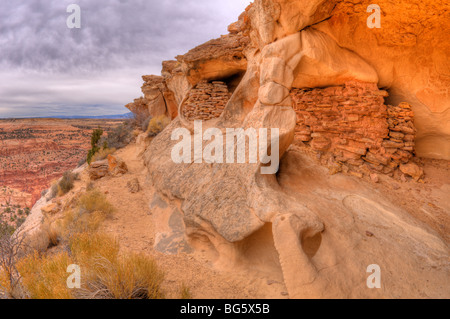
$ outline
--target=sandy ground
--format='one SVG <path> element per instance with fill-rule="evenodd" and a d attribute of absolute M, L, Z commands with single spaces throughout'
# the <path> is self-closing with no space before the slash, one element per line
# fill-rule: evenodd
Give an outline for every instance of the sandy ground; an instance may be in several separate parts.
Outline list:
<path fill-rule="evenodd" d="M 132 144 L 124 149 L 120 150 L 115 154 L 126 162 L 129 170 L 124 176 L 116 178 L 107 177 L 95 182 L 95 186 L 107 195 L 108 199 L 117 209 L 112 219 L 106 221 L 100 230 L 118 237 L 122 249 L 138 252 L 142 252 L 153 257 L 166 274 L 164 285 L 168 298 L 179 298 L 180 287 L 183 283 L 189 287 L 193 298 L 198 299 L 234 299 L 238 298 L 249 299 L 269 299 L 287 298 L 286 290 L 281 277 L 263 273 L 259 275 L 251 274 L 245 270 L 229 272 L 215 270 L 210 261 L 199 253 L 188 254 L 166 255 L 156 251 L 153 247 L 155 240 L 155 235 L 154 219 L 149 208 L 149 201 L 152 197 L 152 187 L 145 182 L 146 170 L 141 159 L 136 157 L 136 146 Z M 127 182 L 132 180 L 138 178 L 140 185 L 145 186 L 144 190 L 132 195 L 127 188 Z"/>

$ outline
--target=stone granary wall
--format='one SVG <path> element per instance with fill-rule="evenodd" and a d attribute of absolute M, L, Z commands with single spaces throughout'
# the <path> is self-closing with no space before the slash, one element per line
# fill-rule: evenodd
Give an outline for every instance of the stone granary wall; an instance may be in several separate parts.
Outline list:
<path fill-rule="evenodd" d="M 415 130 L 413 122 L 414 115 L 409 104 L 403 102 L 398 106 L 385 106 L 384 99 L 389 93 L 378 89 L 376 84 L 352 81 L 347 83 L 343 86 L 309 89 L 293 89 L 291 92 L 294 108 L 297 114 L 296 139 L 310 146 L 314 151 L 329 155 L 332 163 L 339 163 L 341 170 L 358 174 L 376 172 L 387 174 L 392 174 L 399 165 L 408 163 L 413 156 L 414 150 Z"/>
<path fill-rule="evenodd" d="M 186 100 L 182 108 L 182 113 L 185 118 L 189 120 L 201 120 L 206 121 L 214 118 L 218 118 L 222 113 L 231 96 L 226 83 L 219 81 L 214 81 L 210 83 L 203 81 L 198 84 L 190 91 Z"/>

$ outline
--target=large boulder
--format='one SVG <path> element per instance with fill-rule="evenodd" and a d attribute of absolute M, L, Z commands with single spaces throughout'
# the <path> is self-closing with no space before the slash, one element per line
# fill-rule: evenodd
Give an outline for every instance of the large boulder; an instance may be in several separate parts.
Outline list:
<path fill-rule="evenodd" d="M 108 167 L 108 161 L 106 160 L 102 160 L 100 161 L 92 162 L 89 168 L 89 176 L 91 180 L 97 180 L 102 178 L 108 175 L 109 170 Z"/>
<path fill-rule="evenodd" d="M 88 172 L 91 180 L 97 180 L 102 178 L 106 176 L 119 177 L 127 173 L 128 172 L 128 168 L 125 162 L 119 158 L 110 154 L 109 154 L 106 159 L 94 162 L 90 166 Z"/>
<path fill-rule="evenodd" d="M 109 154 L 107 158 L 108 166 L 108 172 L 111 176 L 116 177 L 122 176 L 128 172 L 128 168 L 126 164 L 123 160 L 116 156 Z"/>

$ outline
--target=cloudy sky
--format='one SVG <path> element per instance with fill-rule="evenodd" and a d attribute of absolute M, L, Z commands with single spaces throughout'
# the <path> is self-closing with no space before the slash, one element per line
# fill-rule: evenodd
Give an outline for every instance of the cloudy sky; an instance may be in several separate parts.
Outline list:
<path fill-rule="evenodd" d="M 2 0 L 0 14 L 0 118 L 67 115 L 102 115 L 127 113 L 124 105 L 141 96 L 142 74 L 160 74 L 162 61 L 171 59 L 206 41 L 227 33 L 227 26 L 234 21 L 250 2 L 245 0 L 55 0 Z M 72 14 L 65 11 L 70 4 L 78 4 L 81 9 L 81 29 L 69 29 L 66 24 L 67 18 Z"/>

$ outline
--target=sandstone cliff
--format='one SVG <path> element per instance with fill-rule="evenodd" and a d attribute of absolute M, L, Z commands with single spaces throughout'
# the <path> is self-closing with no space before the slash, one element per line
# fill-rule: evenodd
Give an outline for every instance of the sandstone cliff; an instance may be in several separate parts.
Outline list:
<path fill-rule="evenodd" d="M 218 265 L 233 267 L 245 260 L 246 249 L 253 237 L 268 231 L 279 261 L 290 297 L 335 296 L 370 296 L 357 274 L 370 259 L 364 251 L 371 251 L 374 258 L 397 274 L 388 277 L 398 288 L 382 289 L 377 296 L 394 297 L 406 293 L 408 285 L 397 281 L 399 268 L 393 264 L 401 264 L 408 276 L 414 276 L 423 262 L 413 253 L 420 251 L 445 269 L 448 247 L 434 231 L 423 233 L 407 215 L 418 215 L 387 202 L 365 190 L 348 189 L 350 181 L 332 182 L 335 191 L 328 188 L 318 172 L 317 182 L 310 179 L 310 172 L 301 167 L 309 161 L 301 153 L 327 167 L 332 175 L 339 172 L 376 182 L 385 174 L 390 181 L 422 181 L 423 173 L 417 156 L 449 160 L 448 51 L 448 42 L 438 26 L 444 25 L 449 13 L 448 5 L 428 1 L 404 2 L 385 1 L 381 3 L 381 29 L 370 29 L 367 24 L 369 1 L 316 1 L 256 0 L 229 29 L 230 34 L 197 47 L 174 62 L 166 62 L 162 73 L 166 86 L 176 98 L 179 117 L 148 146 L 144 158 L 157 193 L 153 201 L 181 207 L 187 241 L 194 245 L 207 241 L 219 255 Z M 177 143 L 171 140 L 171 132 L 177 128 L 186 128 L 192 132 L 194 119 L 204 119 L 203 128 L 280 128 L 279 155 L 284 156 L 277 176 L 260 175 L 259 170 L 264 164 L 176 164 L 171 161 L 171 149 Z M 224 107 L 213 85 L 225 85 L 230 95 Z M 368 229 L 377 229 L 378 243 L 363 238 L 374 234 Z M 424 238 L 434 249 L 416 246 Z M 338 278 L 336 271 L 345 273 L 346 284 Z M 295 182 L 294 177 L 310 180 L 309 184 Z M 349 249 L 363 243 L 365 250 Z M 314 189 L 312 193 L 302 191 L 302 186 Z M 430 277 L 443 278 L 439 271 Z M 332 286 L 338 280 L 341 288 Z M 404 242 L 400 233 L 408 237 Z"/>
<path fill-rule="evenodd" d="M 152 214 L 153 249 L 166 254 L 193 254 L 200 251 L 216 269 L 243 271 L 249 276 L 281 279 L 290 298 L 411 298 L 448 297 L 449 271 L 449 161 L 448 40 L 444 39 L 445 23 L 449 13 L 448 5 L 443 2 L 420 1 L 380 1 L 382 29 L 368 29 L 367 22 L 369 1 L 323 0 L 256 0 L 229 28 L 230 34 L 208 42 L 171 61 L 164 62 L 161 76 L 144 76 L 143 97 L 126 106 L 134 112 L 155 116 L 163 114 L 173 119 L 170 125 L 151 141 L 144 132 L 136 141 L 136 161 L 144 161 L 148 207 Z M 228 128 L 255 129 L 258 139 L 263 136 L 264 129 L 279 129 L 279 142 L 269 141 L 268 148 L 281 159 L 276 174 L 262 174 L 268 163 L 260 158 L 255 162 L 248 160 L 251 150 L 244 136 L 232 151 L 243 145 L 246 158 L 241 164 L 213 162 L 175 164 L 171 153 L 178 142 L 171 139 L 174 130 L 197 131 L 193 120 L 203 120 L 202 132 L 214 127 L 224 134 Z M 382 269 L 383 286 L 379 289 L 368 289 L 367 284 L 367 268 L 375 264 Z M 193 155 L 197 156 L 194 142 L 190 144 Z M 212 148 L 205 142 L 202 151 Z"/>
<path fill-rule="evenodd" d="M 270 43 L 278 43 L 274 47 L 281 49 L 289 44 L 292 55 L 292 75 L 294 79 L 287 88 L 309 88 L 342 85 L 349 79 L 372 83 L 389 92 L 386 103 L 396 105 L 404 101 L 410 104 L 415 115 L 414 123 L 417 130 L 416 151 L 419 156 L 444 159 L 450 159 L 450 133 L 449 76 L 450 70 L 448 53 L 450 49 L 446 36 L 449 32 L 448 19 L 450 15 L 449 4 L 444 1 L 398 1 L 386 0 L 377 3 L 381 8 L 381 28 L 368 29 L 367 20 L 371 13 L 366 11 L 371 1 L 349 1 L 327 0 L 305 1 L 265 0 L 254 2 L 241 16 L 238 22 L 229 26 L 230 34 L 203 44 L 173 61 L 165 62 L 162 74 L 164 79 L 160 79 L 175 96 L 176 104 L 180 104 L 190 89 L 202 80 L 219 80 L 234 77 L 240 80 L 247 69 L 247 60 L 255 61 L 264 57 L 259 54 L 253 57 L 251 51 L 268 49 Z M 160 113 L 165 109 L 161 99 L 157 101 L 151 98 L 145 103 L 151 112 Z M 287 42 L 296 34 L 300 36 L 299 40 Z M 263 70 L 270 66 L 263 65 Z M 284 77 L 289 75 L 279 74 Z"/>

